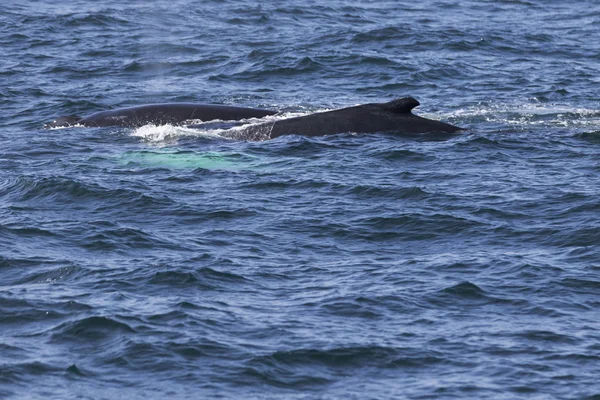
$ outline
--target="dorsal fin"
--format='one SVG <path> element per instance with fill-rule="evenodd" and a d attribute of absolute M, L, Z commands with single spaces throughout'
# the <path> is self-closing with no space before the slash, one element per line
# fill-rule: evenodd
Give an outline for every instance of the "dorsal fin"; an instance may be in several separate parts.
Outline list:
<path fill-rule="evenodd" d="M 410 113 L 412 109 L 420 105 L 420 103 L 415 99 L 411 97 L 403 97 L 405 98 L 396 99 L 386 103 L 383 103 L 382 106 L 385 110 L 396 113 Z"/>

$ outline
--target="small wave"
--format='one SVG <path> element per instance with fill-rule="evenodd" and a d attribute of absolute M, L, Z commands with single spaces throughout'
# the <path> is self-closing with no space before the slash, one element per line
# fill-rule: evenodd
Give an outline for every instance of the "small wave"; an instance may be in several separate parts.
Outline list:
<path fill-rule="evenodd" d="M 600 289 L 600 279 L 594 279 L 570 278 L 566 278 L 560 283 L 565 287 L 570 289 L 568 290 L 574 290 L 580 293 L 586 293 L 590 295 L 599 293 Z"/>
<path fill-rule="evenodd" d="M 169 271 L 160 271 L 162 272 L 157 272 L 149 279 L 147 283 L 153 285 L 163 285 L 175 288 L 187 288 L 194 287 L 195 289 L 208 290 L 217 289 L 214 286 L 203 282 L 202 277 L 193 272 Z"/>
<path fill-rule="evenodd" d="M 113 16 L 111 10 L 103 10 L 102 12 L 83 14 L 76 14 L 61 16 L 59 19 L 65 27 L 74 28 L 72 27 L 89 26 L 94 26 L 108 28 L 114 28 L 114 26 L 123 26 L 132 24 L 129 20 Z"/>
<path fill-rule="evenodd" d="M 135 151 L 125 153 L 119 157 L 119 162 L 126 165 L 131 166 L 138 165 L 144 167 L 153 167 L 175 169 L 196 169 L 219 170 L 235 170 L 253 168 L 254 164 L 259 158 L 245 154 L 232 152 L 219 152 L 215 151 L 201 152 L 164 148 L 165 149 Z"/>
<path fill-rule="evenodd" d="M 420 214 L 390 215 L 362 217 L 352 220 L 354 226 L 350 230 L 346 229 L 336 233 L 341 236 L 358 236 L 364 239 L 376 241 L 379 240 L 389 240 L 403 238 L 414 240 L 431 240 L 449 235 L 459 235 L 474 232 L 483 227 L 483 223 L 474 220 L 452 215 L 442 214 L 434 214 L 430 215 Z"/>
<path fill-rule="evenodd" d="M 325 68 L 323 64 L 306 56 L 301 58 L 295 58 L 291 60 L 287 59 L 278 60 L 278 62 L 267 62 L 254 65 L 250 68 L 242 71 L 229 74 L 219 73 L 209 77 L 209 81 L 229 81 L 233 79 L 246 81 L 251 80 L 271 80 L 280 77 L 284 77 L 290 79 L 299 75 L 311 74 L 315 74 L 324 70 Z"/>
<path fill-rule="evenodd" d="M 114 336 L 119 337 L 124 334 L 135 333 L 135 330 L 127 324 L 107 317 L 94 316 L 71 322 L 67 322 L 55 327 L 51 336 L 54 340 L 59 342 L 68 341 L 84 342 L 102 340 L 108 339 Z"/>
<path fill-rule="evenodd" d="M 57 233 L 50 229 L 45 229 L 33 226 L 24 226 L 9 224 L 0 224 L 0 234 L 3 235 L 24 238 L 34 238 L 39 239 L 40 237 L 44 237 L 47 239 L 57 237 Z"/>
<path fill-rule="evenodd" d="M 484 306 L 490 304 L 504 303 L 504 300 L 495 298 L 487 293 L 477 285 L 468 281 L 465 281 L 452 286 L 444 288 L 428 296 L 426 301 L 435 307 L 449 308 L 462 307 Z"/>
<path fill-rule="evenodd" d="M 410 312 L 414 309 L 415 305 L 410 299 L 405 296 L 372 294 L 358 297 L 349 296 L 337 297 L 323 301 L 305 303 L 303 306 L 317 306 L 328 315 L 339 316 L 346 318 L 357 318 L 372 319 L 385 318 L 388 312 L 405 314 Z"/>
<path fill-rule="evenodd" d="M 188 360 L 194 360 L 212 356 L 217 357 L 222 357 L 222 355 L 233 350 L 232 348 L 221 343 L 204 338 L 201 343 L 195 341 L 192 343 L 168 343 L 169 351 Z"/>
<path fill-rule="evenodd" d="M 170 62 L 142 62 L 134 61 L 124 66 L 124 71 L 129 72 L 157 72 L 161 74 L 166 73 L 174 68 L 174 64 Z"/>
<path fill-rule="evenodd" d="M 429 153 L 422 151 L 418 152 L 413 150 L 401 149 L 385 149 L 377 148 L 376 151 L 372 152 L 373 156 L 377 158 L 380 158 L 386 161 L 402 161 L 404 162 L 409 161 L 414 162 L 427 161 L 431 161 L 435 160 L 435 154 Z"/>
<path fill-rule="evenodd" d="M 592 130 L 594 131 L 589 131 L 580 133 L 575 135 L 575 136 L 583 141 L 587 141 L 587 142 L 595 144 L 599 144 L 600 142 L 600 130 Z"/>
<path fill-rule="evenodd" d="M 362 32 L 357 34 L 352 38 L 352 42 L 360 44 L 364 43 L 377 42 L 392 42 L 396 40 L 403 39 L 408 37 L 412 37 L 414 34 L 413 30 L 408 27 L 404 26 L 400 27 L 392 26 L 381 28 L 372 29 L 366 32 Z"/>
<path fill-rule="evenodd" d="M 320 307 L 330 315 L 339 316 L 346 318 L 354 318 L 375 319 L 380 318 L 384 315 L 375 308 L 368 305 L 363 305 L 358 302 L 354 301 L 342 300 L 326 304 Z"/>
<path fill-rule="evenodd" d="M 74 201 L 80 204 L 87 202 L 91 206 L 101 209 L 114 206 L 114 201 L 121 201 L 126 203 L 135 202 L 137 206 L 166 205 L 172 204 L 170 200 L 166 197 L 155 198 L 132 189 L 125 189 L 106 187 L 96 183 L 58 176 L 46 177 L 35 177 L 25 176 L 14 180 L 8 187 L 10 191 L 11 201 L 24 202 L 28 205 L 35 205 L 50 200 L 54 203 L 71 205 Z M 107 202 L 112 203 L 107 206 Z"/>
<path fill-rule="evenodd" d="M 222 286 L 230 287 L 233 284 L 245 284 L 248 280 L 244 276 L 226 272 L 219 271 L 208 267 L 205 267 L 195 271 L 187 271 L 172 270 L 155 272 L 147 281 L 148 284 L 157 285 L 163 285 L 175 288 L 181 288 L 207 290 L 215 290 Z"/>
<path fill-rule="evenodd" d="M 79 377 L 84 377 L 92 375 L 90 372 L 82 370 L 80 366 L 79 368 L 76 364 L 73 364 L 68 367 L 67 367 L 66 371 L 67 373 L 75 375 Z"/>
<path fill-rule="evenodd" d="M 85 235 L 77 242 L 83 247 L 89 250 L 103 251 L 129 248 L 130 249 L 154 249 L 158 247 L 173 249 L 181 249 L 180 245 L 171 241 L 167 238 L 139 229 L 118 226 L 120 227 L 110 229 L 104 228 L 101 230 L 93 230 Z"/>
<path fill-rule="evenodd" d="M 519 333 L 515 333 L 515 336 L 520 336 L 530 341 L 543 342 L 565 343 L 570 344 L 576 344 L 580 341 L 575 337 L 563 334 L 557 333 L 547 330 L 530 330 Z"/>
<path fill-rule="evenodd" d="M 68 314 L 68 310 L 63 310 L 57 311 L 57 304 L 54 304 L 40 300 L 36 300 L 16 299 L 4 297 L 0 297 L 0 312 L 4 324 L 8 325 L 12 325 L 16 327 L 24 325 L 28 323 L 34 323 L 65 318 Z"/>
<path fill-rule="evenodd" d="M 249 362 L 244 374 L 275 385 L 286 385 L 301 386 L 319 384 L 325 384 L 342 370 L 346 369 L 355 373 L 357 368 L 381 367 L 386 368 L 414 369 L 425 368 L 446 361 L 441 353 L 427 350 L 407 348 L 397 348 L 366 345 L 363 346 L 337 347 L 329 349 L 300 349 L 285 351 L 278 351 L 268 355 L 255 357 Z"/>
<path fill-rule="evenodd" d="M 63 372 L 63 369 L 51 364 L 38 361 L 29 361 L 25 362 L 12 362 L 3 365 L 2 375 L 0 375 L 0 383 L 11 383 L 21 385 L 24 378 L 29 380 L 33 377 L 40 378 Z M 2 389 L 0 389 L 0 394 L 3 394 Z"/>
<path fill-rule="evenodd" d="M 82 269 L 76 266 L 67 266 L 63 267 L 53 268 L 49 270 L 41 272 L 35 272 L 31 274 L 26 275 L 17 281 L 13 282 L 13 284 L 38 283 L 43 283 L 50 284 L 66 280 L 71 280 L 82 274 Z"/>
<path fill-rule="evenodd" d="M 458 297 L 463 298 L 479 299 L 486 298 L 485 291 L 478 286 L 470 282 L 463 282 L 453 286 L 443 289 L 441 293 L 447 294 Z"/>
<path fill-rule="evenodd" d="M 400 187 L 394 186 L 386 187 L 367 185 L 352 186 L 348 191 L 348 193 L 371 199 L 376 198 L 383 198 L 387 199 L 391 198 L 396 199 L 406 199 L 423 200 L 431 195 L 420 187 Z"/>

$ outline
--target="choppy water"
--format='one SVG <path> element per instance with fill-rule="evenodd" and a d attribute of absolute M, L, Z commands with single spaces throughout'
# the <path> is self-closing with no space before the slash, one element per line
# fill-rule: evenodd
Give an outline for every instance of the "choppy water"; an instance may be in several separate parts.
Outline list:
<path fill-rule="evenodd" d="M 159 398 L 332 399 L 440 398 L 491 399 L 600 399 L 600 93 L 600 5 L 594 1 L 327 1 L 286 0 L 272 3 L 244 1 L 7 1 L 0 8 L 0 398 L 154 399 Z M 290 136 L 263 142 L 226 140 L 218 130 L 163 127 L 43 130 L 43 124 L 62 114 L 85 114 L 110 108 L 156 102 L 190 101 L 272 108 L 292 115 L 384 100 L 411 94 L 422 102 L 417 114 L 470 128 L 457 136 L 340 135 L 320 138 Z"/>

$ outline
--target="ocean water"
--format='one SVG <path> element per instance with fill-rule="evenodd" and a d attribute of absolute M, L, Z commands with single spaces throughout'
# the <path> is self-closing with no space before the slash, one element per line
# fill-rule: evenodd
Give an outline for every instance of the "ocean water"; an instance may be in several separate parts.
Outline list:
<path fill-rule="evenodd" d="M 6 1 L 0 5 L 0 396 L 4 399 L 441 399 L 600 399 L 600 3 L 591 0 L 405 1 L 284 0 L 270 3 L 244 0 L 101 1 Z M 46 129 L 42 126 L 59 115 L 78 114 L 149 103 L 185 101 L 270 108 L 289 116 L 390 99 L 411 95 L 422 103 L 414 113 L 468 128 L 458 135 L 345 134 L 313 138 L 290 135 L 267 141 L 233 140 L 212 125 L 193 129 L 170 126 Z"/>

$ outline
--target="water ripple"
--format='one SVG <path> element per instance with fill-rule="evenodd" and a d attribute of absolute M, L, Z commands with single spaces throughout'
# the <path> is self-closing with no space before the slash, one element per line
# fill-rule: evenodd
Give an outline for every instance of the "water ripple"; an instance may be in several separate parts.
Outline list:
<path fill-rule="evenodd" d="M 596 1 L 477 1 L 415 3 L 330 1 L 325 4 L 287 0 L 275 4 L 225 0 L 130 3 L 110 0 L 59 2 L 11 2 L 0 11 L 0 227 L 0 398 L 237 398 L 260 399 L 335 398 L 518 398 L 597 399 L 600 345 L 598 318 L 600 275 L 598 211 L 600 120 L 598 46 L 600 9 Z M 107 109 L 163 102 L 197 102 L 267 108 L 281 112 L 269 121 L 360 104 L 379 102 L 410 95 L 421 101 L 414 114 L 468 128 L 455 135 L 345 134 L 310 138 L 292 135 L 252 143 L 239 132 L 265 134 L 253 119 L 239 127 L 220 121 L 177 127 L 43 129 L 43 124 L 60 115 L 84 115 Z"/>

